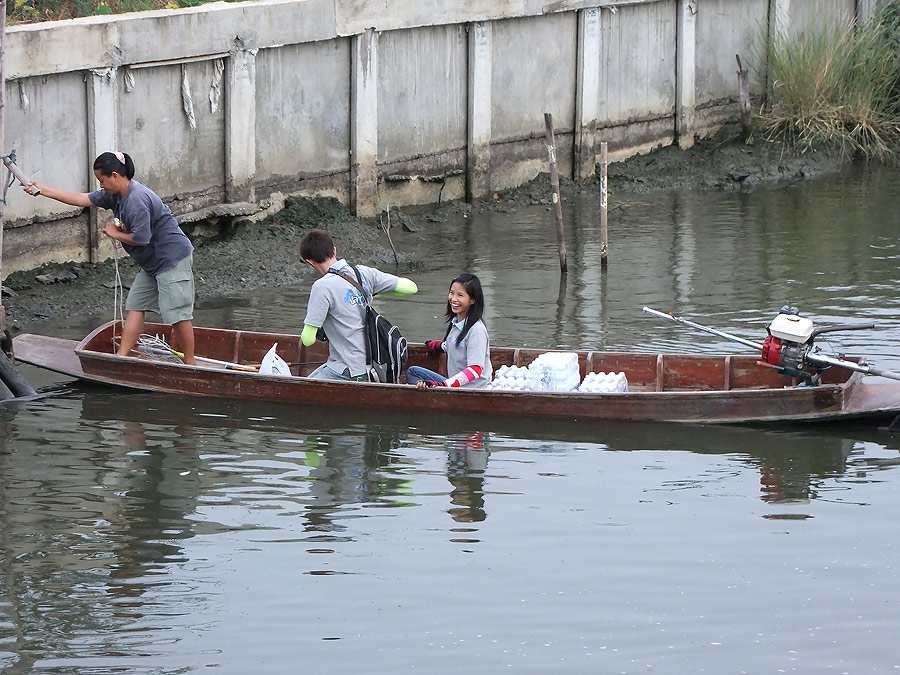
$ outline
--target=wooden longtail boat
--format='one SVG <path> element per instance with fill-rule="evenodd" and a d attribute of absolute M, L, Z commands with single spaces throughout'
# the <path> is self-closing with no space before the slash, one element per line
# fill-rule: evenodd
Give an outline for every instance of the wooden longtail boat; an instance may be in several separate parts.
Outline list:
<path fill-rule="evenodd" d="M 237 364 L 258 364 L 275 342 L 279 356 L 289 363 L 293 377 L 264 375 L 203 364 L 192 366 L 145 358 L 115 356 L 112 344 L 117 324 L 107 323 L 79 341 L 23 333 L 13 341 L 16 359 L 86 381 L 155 392 L 347 408 L 387 408 L 419 414 L 430 411 L 573 420 L 617 420 L 701 423 L 760 423 L 796 421 L 896 420 L 900 414 L 900 382 L 876 379 L 841 367 L 826 370 L 819 386 L 798 386 L 798 380 L 759 363 L 756 356 L 659 354 L 582 351 L 578 355 L 581 378 L 588 372 L 625 372 L 628 382 L 628 393 L 549 392 L 445 389 L 420 390 L 405 384 L 360 383 L 314 380 L 305 377 L 327 358 L 327 344 L 318 343 L 307 349 L 295 335 L 195 327 L 196 354 L 212 359 Z M 526 366 L 546 350 L 497 348 L 490 353 L 495 371 L 504 365 Z M 423 346 L 409 345 L 409 364 L 443 370 L 445 357 L 429 355 Z M 146 332 L 156 334 L 171 344 L 171 326 L 147 323 Z"/>

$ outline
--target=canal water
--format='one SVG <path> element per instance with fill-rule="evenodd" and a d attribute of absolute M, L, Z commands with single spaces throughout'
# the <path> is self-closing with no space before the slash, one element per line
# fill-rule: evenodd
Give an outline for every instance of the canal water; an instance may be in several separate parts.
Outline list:
<path fill-rule="evenodd" d="M 0 405 L 0 670 L 7 673 L 498 673 L 880 673 L 900 671 L 896 632 L 900 616 L 900 436 L 868 427 L 717 428 L 710 426 L 590 424 L 358 411 L 128 393 L 86 386 L 25 366 L 25 375 L 52 395 L 35 402 Z M 868 356 L 879 368 L 900 369 L 900 174 L 857 167 L 834 177 L 780 189 L 611 195 L 609 269 L 601 270 L 597 195 L 589 193 L 565 205 L 569 274 L 560 277 L 552 212 L 540 205 L 464 214 L 449 208 L 428 231 L 392 234 L 398 248 L 416 251 L 427 264 L 409 274 L 421 288 L 415 297 L 377 300 L 379 308 L 416 341 L 441 336 L 448 281 L 461 270 L 479 274 L 486 288 L 488 325 L 494 345 L 747 354 L 743 346 L 643 314 L 645 305 L 758 342 L 783 303 L 794 305 L 820 325 L 875 323 L 874 329 L 829 333 L 829 351 Z M 305 312 L 307 288 L 263 290 L 200 304 L 195 319 L 201 325 L 298 332 Z M 46 331 L 74 339 L 107 317 L 75 317 Z"/>

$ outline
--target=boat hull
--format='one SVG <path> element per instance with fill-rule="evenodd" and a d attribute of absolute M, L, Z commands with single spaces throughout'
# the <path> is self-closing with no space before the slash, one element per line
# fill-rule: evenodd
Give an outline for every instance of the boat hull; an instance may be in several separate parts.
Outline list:
<path fill-rule="evenodd" d="M 900 383 L 873 381 L 856 372 L 831 369 L 820 387 L 800 387 L 795 380 L 759 364 L 754 357 L 603 352 L 578 352 L 582 378 L 586 372 L 625 372 L 629 382 L 628 393 L 539 392 L 434 388 L 424 391 L 408 385 L 315 380 L 305 377 L 326 358 L 327 346 L 318 344 L 306 349 L 297 336 L 200 328 L 195 331 L 197 353 L 219 360 L 236 363 L 258 362 L 272 345 L 291 366 L 294 377 L 264 375 L 202 365 L 192 366 L 149 359 L 117 356 L 112 353 L 113 324 L 103 325 L 80 342 L 24 334 L 14 340 L 17 359 L 88 381 L 155 392 L 273 402 L 298 405 L 405 410 L 415 415 L 428 412 L 577 420 L 614 420 L 701 423 L 742 423 L 890 419 L 900 414 Z M 493 366 L 529 364 L 542 350 L 492 349 Z M 440 370 L 443 359 L 427 354 L 423 347 L 410 347 L 410 363 Z M 148 329 L 170 340 L 170 326 L 148 325 Z"/>

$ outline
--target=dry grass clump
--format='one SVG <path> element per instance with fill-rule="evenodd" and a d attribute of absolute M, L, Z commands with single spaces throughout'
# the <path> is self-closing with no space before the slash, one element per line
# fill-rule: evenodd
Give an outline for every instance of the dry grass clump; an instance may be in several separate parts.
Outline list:
<path fill-rule="evenodd" d="M 802 152 L 818 147 L 839 148 L 847 157 L 861 157 L 900 164 L 900 4 L 899 0 L 891 0 L 870 20 L 858 25 L 853 20 L 819 25 L 799 35 L 777 35 L 766 40 L 765 58 L 772 83 L 767 103 L 759 115 L 758 124 L 770 138 L 785 140 Z"/>

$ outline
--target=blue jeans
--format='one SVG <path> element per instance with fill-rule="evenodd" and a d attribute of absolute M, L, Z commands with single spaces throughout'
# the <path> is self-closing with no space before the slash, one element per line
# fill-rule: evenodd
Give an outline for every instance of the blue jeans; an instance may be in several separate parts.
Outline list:
<path fill-rule="evenodd" d="M 445 377 L 435 372 L 425 368 L 417 366 L 410 366 L 406 373 L 406 380 L 408 384 L 415 384 L 421 380 L 444 381 Z"/>

